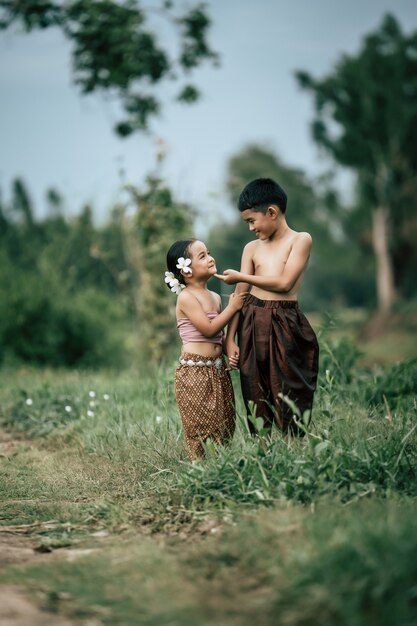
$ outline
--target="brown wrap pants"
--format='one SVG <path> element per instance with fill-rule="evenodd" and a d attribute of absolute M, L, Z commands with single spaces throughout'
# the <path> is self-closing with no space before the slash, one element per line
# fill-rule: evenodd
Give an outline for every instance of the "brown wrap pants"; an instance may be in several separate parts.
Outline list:
<path fill-rule="evenodd" d="M 240 316 L 238 331 L 238 341 L 240 349 L 240 372 L 242 392 L 248 414 L 250 414 L 250 402 L 256 403 L 256 416 L 264 419 L 268 428 L 274 423 L 285 433 L 301 434 L 293 419 L 293 410 L 279 396 L 280 392 L 290 398 L 297 406 L 302 416 L 307 409 L 311 413 L 318 372 L 319 347 L 316 336 L 307 319 L 295 301 L 277 301 L 261 300 L 248 294 Z M 254 433 L 254 428 L 249 420 L 249 429 Z"/>

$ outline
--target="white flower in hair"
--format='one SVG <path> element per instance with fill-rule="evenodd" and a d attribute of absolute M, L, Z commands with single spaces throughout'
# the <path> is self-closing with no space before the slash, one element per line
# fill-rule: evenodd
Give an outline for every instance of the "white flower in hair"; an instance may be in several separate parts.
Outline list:
<path fill-rule="evenodd" d="M 165 281 L 169 286 L 172 292 L 178 295 L 181 293 L 182 289 L 184 289 L 185 285 L 179 282 L 179 281 L 174 275 L 172 272 L 165 272 Z"/>
<path fill-rule="evenodd" d="M 181 292 L 186 286 L 178 281 L 177 279 L 174 279 L 170 284 L 171 291 L 177 295 L 179 295 Z"/>
<path fill-rule="evenodd" d="M 182 270 L 184 274 L 191 273 L 192 273 L 192 271 L 190 267 L 191 263 L 191 259 L 189 258 L 180 257 L 178 260 L 176 267 L 181 270 Z"/>

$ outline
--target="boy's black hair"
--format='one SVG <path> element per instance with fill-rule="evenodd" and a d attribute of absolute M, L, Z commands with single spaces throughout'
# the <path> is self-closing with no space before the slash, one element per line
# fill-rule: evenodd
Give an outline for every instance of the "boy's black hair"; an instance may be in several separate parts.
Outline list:
<path fill-rule="evenodd" d="M 186 258 L 189 257 L 189 250 L 192 243 L 194 243 L 195 239 L 190 239 L 186 240 L 181 240 L 174 242 L 168 251 L 166 260 L 167 266 L 168 271 L 172 272 L 177 279 L 178 279 L 180 283 L 185 284 L 184 278 L 182 274 L 180 269 L 176 267 L 179 258 L 182 257 Z M 169 284 L 166 285 L 169 287 Z"/>
<path fill-rule="evenodd" d="M 287 196 L 283 188 L 276 182 L 272 179 L 268 178 L 257 178 L 248 183 L 240 194 L 238 202 L 238 208 L 241 213 L 248 209 L 255 211 L 259 211 L 265 212 L 268 206 L 272 204 L 278 206 L 281 212 L 285 214 L 287 203 Z"/>

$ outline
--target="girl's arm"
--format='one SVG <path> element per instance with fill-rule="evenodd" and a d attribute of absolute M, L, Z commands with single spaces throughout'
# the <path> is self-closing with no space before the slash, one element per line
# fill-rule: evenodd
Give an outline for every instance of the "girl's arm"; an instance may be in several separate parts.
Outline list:
<path fill-rule="evenodd" d="M 262 276 L 245 273 L 234 270 L 225 270 L 223 275 L 216 274 L 216 277 L 228 284 L 234 284 L 239 282 L 243 282 L 266 290 L 281 293 L 285 293 L 291 290 L 306 267 L 310 254 L 312 243 L 311 236 L 307 233 L 301 233 L 294 243 L 283 272 L 280 276 Z"/>
<path fill-rule="evenodd" d="M 246 294 L 232 294 L 226 307 L 215 319 L 210 320 L 196 297 L 185 289 L 181 293 L 178 298 L 178 304 L 181 314 L 189 319 L 195 328 L 203 335 L 208 338 L 215 336 L 226 325 L 236 312 L 242 308 L 244 300 Z"/>

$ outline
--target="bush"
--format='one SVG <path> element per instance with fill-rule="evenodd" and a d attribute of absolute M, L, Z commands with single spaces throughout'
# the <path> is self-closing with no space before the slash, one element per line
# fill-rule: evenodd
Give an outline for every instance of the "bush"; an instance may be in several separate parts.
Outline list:
<path fill-rule="evenodd" d="M 15 272 L 13 282 L 7 279 L 6 271 L 0 278 L 0 332 L 1 358 L 40 365 L 63 366 L 107 366 L 120 365 L 123 357 L 123 346 L 120 336 L 124 313 L 117 301 L 108 295 L 91 288 L 70 295 L 56 285 L 47 281 L 39 275 Z"/>

